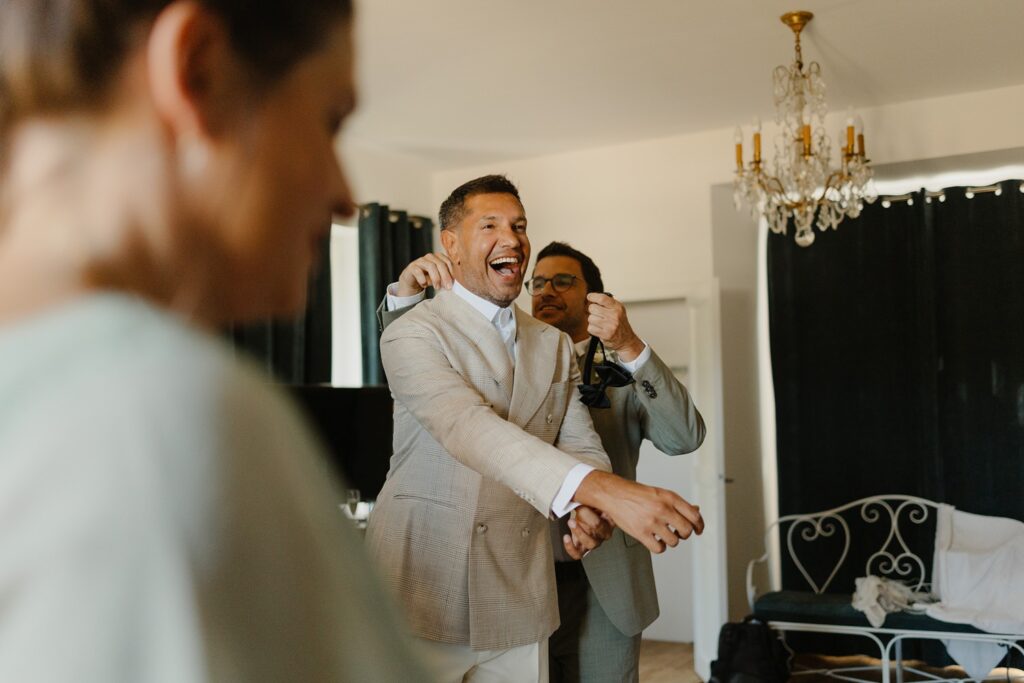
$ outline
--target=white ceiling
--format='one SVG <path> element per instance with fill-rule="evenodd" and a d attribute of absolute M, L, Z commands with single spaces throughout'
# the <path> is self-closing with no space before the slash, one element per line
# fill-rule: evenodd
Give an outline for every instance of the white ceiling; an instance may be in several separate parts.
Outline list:
<path fill-rule="evenodd" d="M 370 145 L 420 157 L 436 168 L 500 161 L 717 128 L 773 116 L 770 73 L 775 65 L 792 61 L 792 36 L 777 18 L 787 10 L 806 9 L 816 13 L 803 38 L 805 61 L 817 60 L 823 68 L 830 108 L 863 107 L 1024 83 L 1024 0 L 677 0 L 363 0 L 356 5 L 361 107 L 347 131 L 350 138 Z"/>

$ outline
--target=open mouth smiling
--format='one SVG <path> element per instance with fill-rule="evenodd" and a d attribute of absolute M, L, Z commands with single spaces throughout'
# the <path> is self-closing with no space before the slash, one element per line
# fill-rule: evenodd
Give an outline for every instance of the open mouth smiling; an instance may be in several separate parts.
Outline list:
<path fill-rule="evenodd" d="M 502 256 L 489 261 L 489 265 L 493 271 L 499 275 L 504 280 L 513 280 L 517 279 L 521 271 L 521 257 L 515 256 Z"/>

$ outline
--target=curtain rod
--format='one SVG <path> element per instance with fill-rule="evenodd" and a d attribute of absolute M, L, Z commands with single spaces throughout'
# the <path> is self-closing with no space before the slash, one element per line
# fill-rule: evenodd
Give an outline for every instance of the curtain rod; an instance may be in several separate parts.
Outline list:
<path fill-rule="evenodd" d="M 1002 187 L 1000 183 L 986 186 L 969 186 L 965 188 L 965 198 L 972 199 L 978 194 L 991 193 L 997 196 L 1002 196 Z M 893 203 L 906 202 L 907 206 L 912 206 L 914 202 L 912 192 L 907 194 L 883 196 L 879 197 L 883 208 L 890 208 Z M 928 191 L 924 191 L 925 203 L 931 203 L 933 198 L 938 198 L 940 203 L 945 201 L 946 197 L 944 191 Z M 1019 187 L 1020 192 L 1024 194 L 1024 182 L 1022 182 Z"/>

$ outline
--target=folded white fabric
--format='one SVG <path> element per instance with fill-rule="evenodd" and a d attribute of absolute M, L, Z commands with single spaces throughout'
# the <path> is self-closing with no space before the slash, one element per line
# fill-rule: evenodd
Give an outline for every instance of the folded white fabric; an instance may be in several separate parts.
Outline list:
<path fill-rule="evenodd" d="M 1024 523 L 1011 519 L 979 515 L 958 511 L 951 506 L 943 505 L 938 510 L 932 588 L 940 601 L 928 607 L 927 614 L 942 621 L 969 624 L 988 632 L 1018 634 L 1024 633 L 1024 551 Z"/>
<path fill-rule="evenodd" d="M 984 631 L 1017 634 L 1024 633 L 1024 592 L 1020 588 L 1024 583 L 1024 524 L 1016 520 L 972 514 L 955 510 L 951 505 L 941 505 L 938 512 L 933 570 L 933 590 L 941 601 L 928 607 L 926 613 L 933 618 L 954 623 L 970 624 Z M 1005 648 L 993 643 L 962 641 L 944 641 L 948 652 L 968 673 L 973 680 L 982 680 L 1005 655 Z"/>
<path fill-rule="evenodd" d="M 942 640 L 950 657 L 965 670 L 969 678 L 974 681 L 983 681 L 1006 655 L 1006 648 L 995 643 L 955 640 Z"/>
<path fill-rule="evenodd" d="M 921 604 L 931 602 L 932 596 L 927 593 L 914 591 L 900 582 L 882 577 L 871 575 L 855 579 L 855 590 L 852 600 L 852 606 L 865 614 L 872 627 L 877 628 L 881 627 L 888 613 L 900 611 L 923 611 Z"/>

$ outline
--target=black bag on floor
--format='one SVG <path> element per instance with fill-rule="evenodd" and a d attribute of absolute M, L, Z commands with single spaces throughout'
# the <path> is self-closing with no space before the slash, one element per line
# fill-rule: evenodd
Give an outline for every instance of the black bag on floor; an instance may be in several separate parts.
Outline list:
<path fill-rule="evenodd" d="M 779 635 L 764 622 L 751 615 L 739 623 L 727 623 L 721 628 L 718 646 L 718 659 L 711 663 L 711 675 L 709 683 L 786 683 L 789 677 L 788 655 Z"/>

